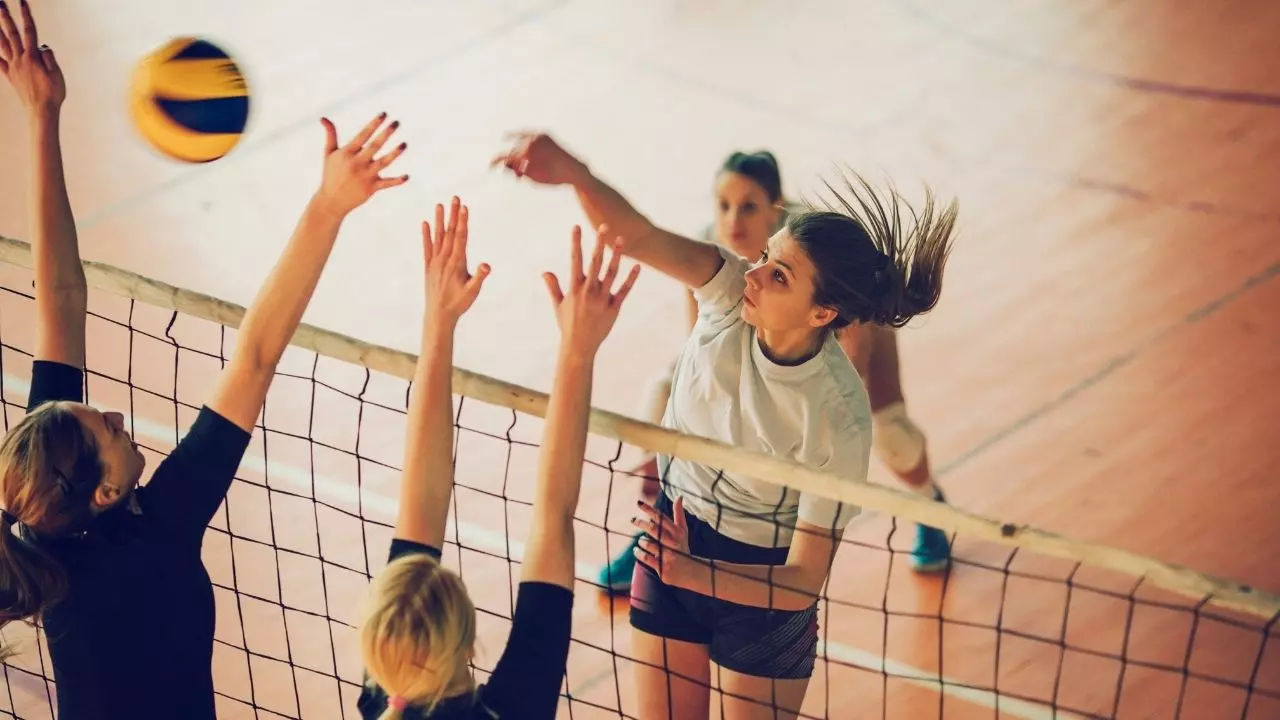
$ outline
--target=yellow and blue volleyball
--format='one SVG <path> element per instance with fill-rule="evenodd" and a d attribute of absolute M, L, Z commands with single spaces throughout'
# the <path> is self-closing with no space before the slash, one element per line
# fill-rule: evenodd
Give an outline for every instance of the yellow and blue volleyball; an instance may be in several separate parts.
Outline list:
<path fill-rule="evenodd" d="M 250 95 L 246 80 L 237 64 L 222 48 L 202 38 L 184 37 L 172 40 L 145 57 L 138 65 L 133 76 L 130 102 L 132 119 L 138 132 L 156 150 L 176 160 L 194 163 L 211 162 L 224 156 L 234 148 L 242 136 L 248 123 L 250 108 Z"/>

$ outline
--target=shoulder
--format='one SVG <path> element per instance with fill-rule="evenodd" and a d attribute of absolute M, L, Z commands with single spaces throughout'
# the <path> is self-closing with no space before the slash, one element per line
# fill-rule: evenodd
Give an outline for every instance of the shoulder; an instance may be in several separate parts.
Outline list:
<path fill-rule="evenodd" d="M 865 385 L 847 356 L 833 336 L 825 343 L 821 356 L 824 367 L 819 376 L 822 380 L 812 384 L 811 398 L 821 405 L 831 427 L 840 434 L 852 434 L 869 433 L 871 426 L 871 412 L 869 398 Z"/>

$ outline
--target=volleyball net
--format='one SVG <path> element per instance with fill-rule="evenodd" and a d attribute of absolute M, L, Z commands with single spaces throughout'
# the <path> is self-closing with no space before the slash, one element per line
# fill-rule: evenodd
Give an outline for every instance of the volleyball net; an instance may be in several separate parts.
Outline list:
<path fill-rule="evenodd" d="M 859 505 L 864 511 L 846 531 L 818 605 L 819 657 L 801 714 L 809 718 L 1259 718 L 1280 716 L 1280 647 L 1275 638 L 1280 598 L 1158 560 L 978 516 L 876 484 L 852 484 L 793 463 L 596 410 L 592 415 L 578 516 L 576 611 L 560 716 L 576 719 L 638 716 L 627 602 L 608 598 L 595 583 L 598 568 L 629 544 L 640 480 L 627 473 L 642 448 Z M 396 511 L 412 355 L 303 325 L 283 360 L 236 481 L 206 536 L 203 556 L 215 585 L 217 612 L 214 670 L 219 718 L 354 718 L 362 675 L 356 634 L 366 587 L 385 563 Z M 232 350 L 243 308 L 109 266 L 85 262 L 91 290 L 87 354 L 87 400 L 102 410 L 120 410 L 153 469 L 186 432 Z M 456 487 L 443 562 L 461 574 L 478 609 L 477 679 L 483 682 L 506 646 L 530 518 L 546 395 L 455 368 Z M 20 241 L 0 238 L 0 388 L 7 429 L 25 412 L 35 331 L 30 248 Z M 39 627 L 13 623 L 3 630 L 4 644 L 19 650 L 5 665 L 0 714 L 32 720 L 55 717 L 52 669 Z M 955 544 L 952 570 L 937 577 L 916 577 L 909 565 L 911 529 L 918 522 L 945 529 Z M 720 683 L 713 672 L 713 715 L 718 716 Z"/>

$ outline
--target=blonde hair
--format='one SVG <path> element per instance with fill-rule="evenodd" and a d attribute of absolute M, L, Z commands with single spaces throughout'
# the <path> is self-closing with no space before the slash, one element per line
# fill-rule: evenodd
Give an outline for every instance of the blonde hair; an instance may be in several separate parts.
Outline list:
<path fill-rule="evenodd" d="M 361 644 L 364 666 L 371 680 L 390 698 L 400 698 L 429 712 L 443 699 L 471 691 L 475 688 L 468 667 L 475 643 L 476 615 L 474 606 L 460 577 L 425 553 L 398 558 L 387 566 L 373 585 L 369 606 L 361 631 Z M 403 713 L 390 704 L 378 720 L 398 720 Z"/>
<path fill-rule="evenodd" d="M 45 537 L 63 537 L 86 531 L 92 520 L 91 500 L 104 472 L 94 441 L 66 402 L 47 402 L 30 412 L 6 434 L 0 445 L 0 500 L 4 501 L 0 517 L 0 628 L 11 621 L 35 619 L 65 596 L 68 587 L 65 571 L 55 559 L 18 535 L 17 523 Z M 16 654 L 13 648 L 0 648 L 0 660 Z"/>

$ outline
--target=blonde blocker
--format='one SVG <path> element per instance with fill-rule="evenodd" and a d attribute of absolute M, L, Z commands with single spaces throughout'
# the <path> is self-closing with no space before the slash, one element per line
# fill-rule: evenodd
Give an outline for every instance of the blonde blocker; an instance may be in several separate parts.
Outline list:
<path fill-rule="evenodd" d="M 379 720 L 398 720 L 403 714 L 403 703 L 419 707 L 430 713 L 441 700 L 474 691 L 474 684 L 469 668 L 476 637 L 476 614 L 474 606 L 460 577 L 427 554 L 416 554 L 396 559 L 387 565 L 372 587 L 369 606 L 361 631 L 361 645 L 364 664 L 369 677 L 389 698 L 403 702 L 390 702 Z"/>
<path fill-rule="evenodd" d="M 104 473 L 95 443 L 66 403 L 47 402 L 30 412 L 6 434 L 0 446 L 0 491 L 5 509 L 0 514 L 0 628 L 11 621 L 37 619 L 42 612 L 65 597 L 68 581 L 64 569 L 55 559 L 18 535 L 21 528 L 48 537 L 63 537 L 85 531 L 92 520 L 91 498 Z M 0 660 L 10 657 L 17 651 L 5 646 L 0 649 Z"/>
<path fill-rule="evenodd" d="M 806 200 L 809 210 L 788 219 L 788 230 L 813 260 L 817 273 L 814 303 L 835 309 L 839 316 L 830 326 L 833 331 L 858 322 L 899 328 L 916 316 L 932 310 L 940 298 L 943 272 L 952 247 L 958 207 L 954 200 L 939 211 L 932 190 L 925 186 L 925 199 L 919 212 L 892 187 L 883 194 L 858 173 L 843 173 L 844 189 L 838 190 L 828 181 L 823 182 L 835 200 L 823 199 L 821 208 Z M 911 214 L 911 227 L 903 230 L 902 206 Z"/>

